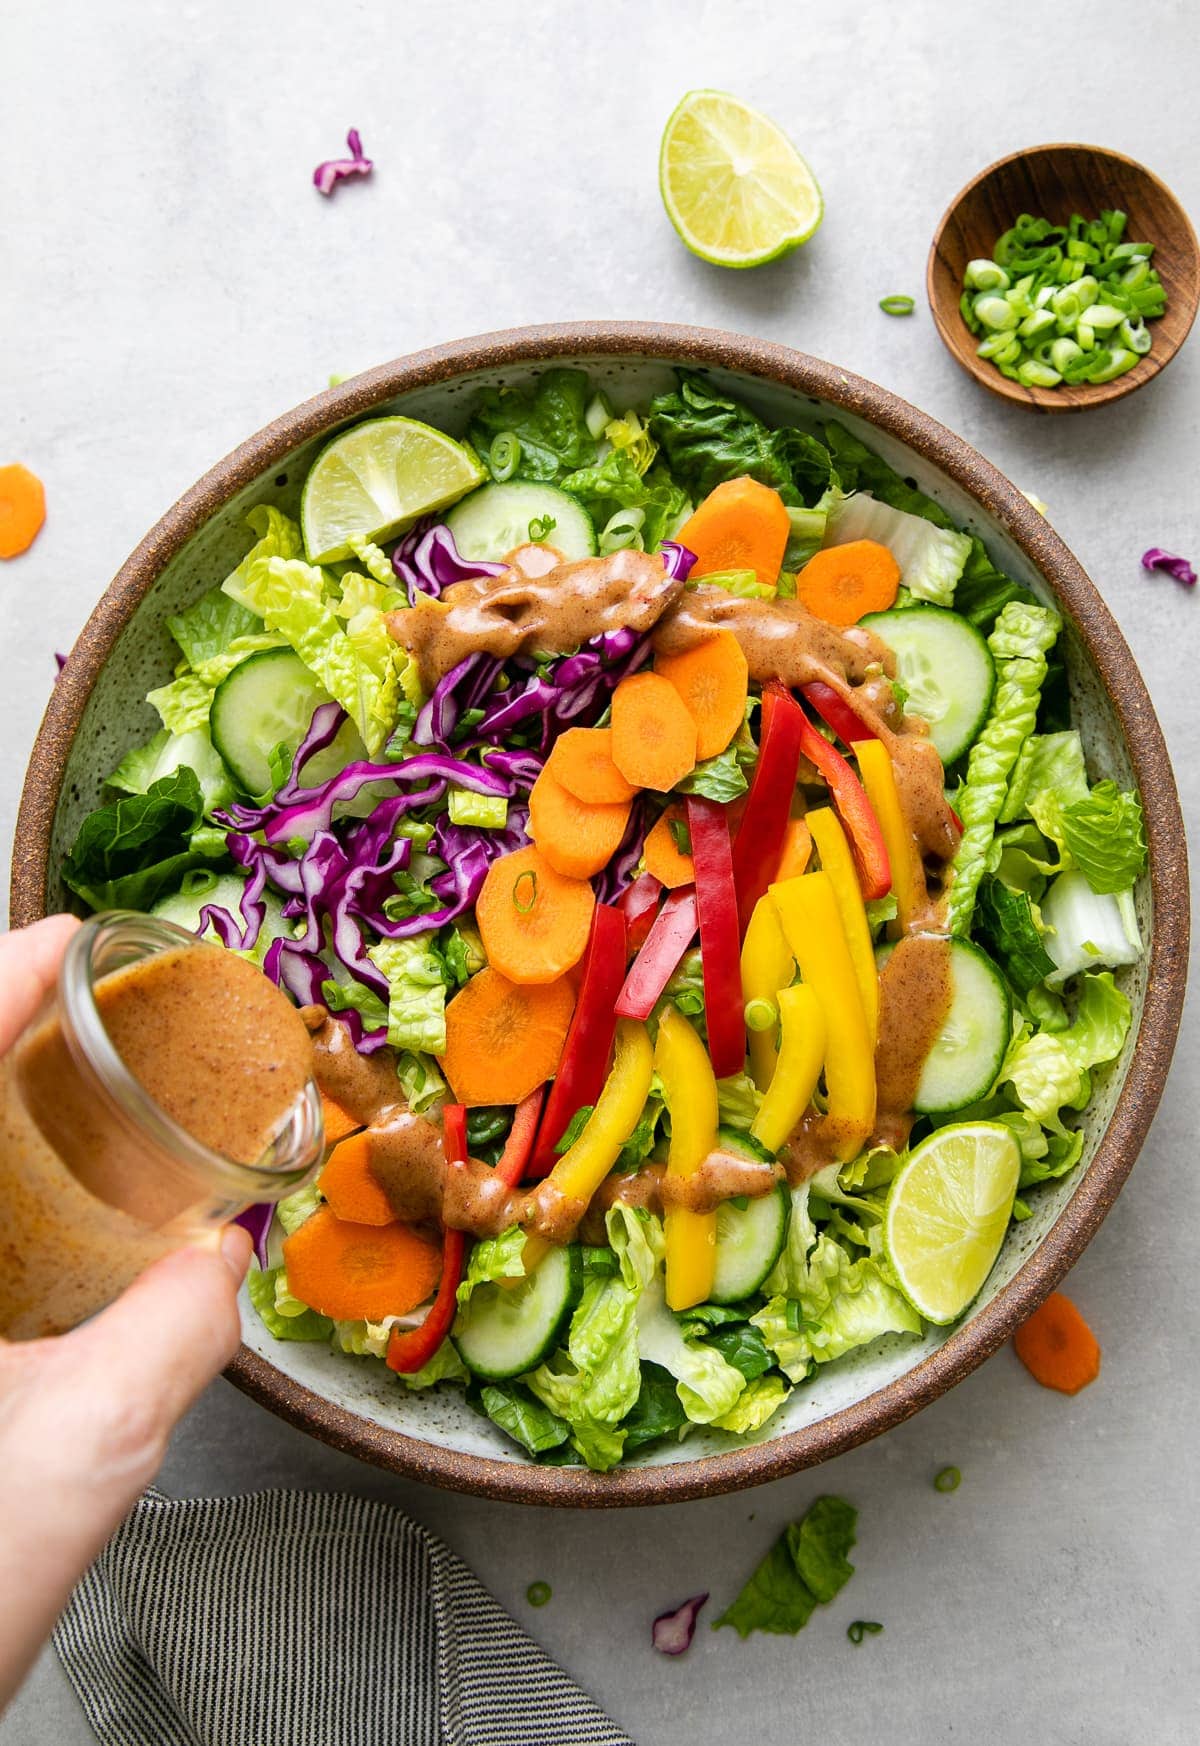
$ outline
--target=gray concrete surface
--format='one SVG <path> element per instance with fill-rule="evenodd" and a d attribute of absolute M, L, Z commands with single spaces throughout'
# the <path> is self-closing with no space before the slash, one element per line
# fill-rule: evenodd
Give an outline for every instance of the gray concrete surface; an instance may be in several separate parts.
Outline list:
<path fill-rule="evenodd" d="M 959 373 L 935 337 L 920 292 L 930 231 L 956 187 L 995 156 L 1048 138 L 1099 140 L 1148 162 L 1200 214 L 1194 95 L 1200 67 L 1193 22 L 1181 0 L 1136 12 L 1107 0 L 985 9 L 926 0 L 841 7 L 663 0 L 657 5 L 314 4 L 312 0 L 86 6 L 11 0 L 0 15 L 0 460 L 22 458 L 46 480 L 50 519 L 31 556 L 0 569 L 1 836 L 6 859 L 19 783 L 53 668 L 121 559 L 158 515 L 217 455 L 328 378 L 442 339 L 525 321 L 649 316 L 733 327 L 807 348 L 887 384 L 964 434 L 1025 488 L 1035 490 L 1116 611 L 1159 705 L 1190 817 L 1200 801 L 1197 598 L 1137 568 L 1151 542 L 1199 555 L 1200 339 L 1133 401 L 1078 418 L 1040 419 L 991 399 Z M 750 1494 L 654 1512 L 550 1516 L 402 1485 L 322 1449 L 217 1382 L 174 1438 L 162 1483 L 180 1495 L 277 1485 L 350 1488 L 393 1499 L 445 1536 L 534 1634 L 646 1746 L 747 1739 L 769 1746 L 801 1740 L 1182 1746 L 1198 1737 L 1196 1239 L 1199 1208 L 1194 1008 L 1156 1126 L 1132 1181 L 1070 1283 L 1105 1347 L 1101 1381 L 1073 1402 L 1038 1390 L 1006 1350 L 949 1397 L 885 1439 L 826 1468 Z M 824 229 L 800 257 L 751 275 L 721 274 L 682 251 L 659 208 L 655 166 L 660 127 L 680 93 L 699 84 L 729 87 L 769 110 L 807 152 L 828 200 Z M 862 1510 L 857 1577 L 795 1641 L 701 1631 L 688 1658 L 668 1663 L 648 1645 L 652 1615 L 700 1587 L 729 1598 L 786 1519 L 824 1488 L 845 1493 Z M 58 1666 L 47 1656 L 0 1731 L 3 1746 L 70 1746 L 88 1733 Z M 314 163 L 338 152 L 348 124 L 359 127 L 378 174 L 322 202 L 308 182 Z M 904 290 L 919 298 L 914 319 L 888 320 L 876 300 Z M 886 1632 L 853 1649 L 844 1628 L 855 1616 L 883 1620 Z M 931 1475 L 949 1461 L 964 1471 L 961 1491 L 938 1496 Z M 535 1577 L 553 1584 L 553 1602 L 533 1614 L 522 1597 Z"/>

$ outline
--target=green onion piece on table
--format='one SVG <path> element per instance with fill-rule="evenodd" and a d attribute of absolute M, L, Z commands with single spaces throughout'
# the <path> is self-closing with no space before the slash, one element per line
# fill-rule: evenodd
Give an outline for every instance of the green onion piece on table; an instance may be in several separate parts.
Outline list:
<path fill-rule="evenodd" d="M 879 303 L 879 308 L 885 313 L 891 316 L 905 316 L 913 314 L 915 307 L 915 301 L 911 296 L 900 294 L 894 294 L 882 298 Z"/>
<path fill-rule="evenodd" d="M 956 1466 L 951 1465 L 946 1467 L 938 1472 L 933 1481 L 934 1489 L 941 1493 L 950 1493 L 958 1489 L 962 1479 L 961 1470 Z"/>

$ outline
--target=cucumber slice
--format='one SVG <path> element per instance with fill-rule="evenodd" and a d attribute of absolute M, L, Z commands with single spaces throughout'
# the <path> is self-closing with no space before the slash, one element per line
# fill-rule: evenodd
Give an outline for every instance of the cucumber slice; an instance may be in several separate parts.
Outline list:
<path fill-rule="evenodd" d="M 486 484 L 460 501 L 445 518 L 456 546 L 463 558 L 496 561 L 531 539 L 530 523 L 553 522 L 553 526 L 541 536 L 543 542 L 554 546 L 568 559 L 583 558 L 597 553 L 596 531 L 590 517 L 578 500 L 555 487 L 539 482 L 517 480 Z"/>
<path fill-rule="evenodd" d="M 281 743 L 293 754 L 307 731 L 316 707 L 330 700 L 328 694 L 293 650 L 282 648 L 256 652 L 235 667 L 215 689 L 210 712 L 210 732 L 213 743 L 237 783 L 248 795 L 263 795 L 272 788 L 269 755 Z M 304 781 L 312 787 L 338 773 L 350 762 L 367 757 L 365 748 L 353 723 L 346 721 L 332 744 L 305 764 Z"/>
<path fill-rule="evenodd" d="M 180 890 L 160 898 L 149 912 L 193 933 L 200 933 L 200 910 L 210 905 L 224 908 L 240 921 L 240 905 L 246 882 L 240 875 L 229 873 L 218 875 L 197 870 L 194 874 L 187 875 Z M 280 899 L 268 889 L 263 892 L 265 918 L 256 943 L 250 954 L 260 964 L 272 940 L 278 937 L 290 937 L 288 926 L 283 917 Z M 201 937 L 208 939 L 218 939 L 210 922 Z"/>
<path fill-rule="evenodd" d="M 945 766 L 964 755 L 978 735 L 989 712 L 995 683 L 995 665 L 985 639 L 967 620 L 947 609 L 934 606 L 919 606 L 866 615 L 860 623 L 877 634 L 896 653 L 897 677 L 908 693 L 907 710 L 929 722 L 930 736 Z"/>
<path fill-rule="evenodd" d="M 774 1266 L 785 1244 L 790 1210 L 790 1197 L 786 1183 L 779 1182 L 766 1195 L 750 1199 L 742 1209 L 730 1201 L 722 1203 L 717 1210 L 716 1260 L 710 1300 L 718 1305 L 741 1302 L 758 1291 Z"/>
<path fill-rule="evenodd" d="M 498 1382 L 524 1375 L 549 1356 L 559 1343 L 582 1288 L 582 1260 L 578 1245 L 552 1248 L 523 1283 L 512 1288 L 490 1283 L 478 1286 L 456 1322 L 452 1339 L 463 1361 L 475 1376 Z"/>
<path fill-rule="evenodd" d="M 998 968 L 982 949 L 966 940 L 950 940 L 951 1003 L 943 1027 L 926 1060 L 914 1100 L 914 1111 L 923 1114 L 948 1114 L 986 1098 L 997 1078 L 1012 1037 L 1012 1003 L 1008 986 Z M 877 951 L 876 960 L 881 971 L 894 947 L 888 944 Z"/>

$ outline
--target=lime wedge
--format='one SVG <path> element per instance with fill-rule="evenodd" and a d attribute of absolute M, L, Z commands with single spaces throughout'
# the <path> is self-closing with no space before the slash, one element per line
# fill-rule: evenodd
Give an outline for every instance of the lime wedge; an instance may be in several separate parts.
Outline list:
<path fill-rule="evenodd" d="M 1012 1131 L 1001 1123 L 971 1122 L 942 1128 L 916 1147 L 894 1180 L 885 1206 L 884 1246 L 902 1291 L 922 1316 L 936 1324 L 948 1324 L 960 1316 L 976 1296 L 996 1261 L 1008 1225 L 1020 1173 L 1020 1151 Z"/>
<path fill-rule="evenodd" d="M 301 508 L 302 531 L 309 560 L 317 564 L 351 557 L 350 536 L 379 541 L 391 537 L 422 515 L 448 506 L 484 480 L 484 472 L 472 451 L 431 426 L 395 415 L 358 424 L 333 439 L 318 455 L 305 482 Z"/>
<path fill-rule="evenodd" d="M 669 219 L 688 249 L 708 262 L 734 268 L 752 268 L 788 253 L 813 235 L 823 218 L 823 198 L 809 167 L 775 123 L 728 93 L 698 89 L 684 96 L 665 127 L 660 150 L 660 190 Z"/>

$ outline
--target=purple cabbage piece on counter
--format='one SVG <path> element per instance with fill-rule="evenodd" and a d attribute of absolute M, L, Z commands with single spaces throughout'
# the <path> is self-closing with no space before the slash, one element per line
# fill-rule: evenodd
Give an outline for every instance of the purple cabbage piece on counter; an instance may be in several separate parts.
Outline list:
<path fill-rule="evenodd" d="M 364 155 L 358 130 L 352 127 L 347 134 L 347 147 L 350 155 L 346 158 L 327 160 L 318 165 L 313 174 L 313 183 L 323 196 L 331 196 L 339 181 L 357 175 L 367 176 L 373 171 L 373 162 Z"/>
<path fill-rule="evenodd" d="M 652 1638 L 653 1647 L 666 1655 L 681 1656 L 689 1647 L 693 1639 L 699 1613 L 710 1597 L 707 1591 L 689 1598 L 673 1611 L 661 1614 L 653 1621 Z"/>
<path fill-rule="evenodd" d="M 1141 566 L 1150 571 L 1157 570 L 1166 572 L 1186 586 L 1195 586 L 1197 582 L 1197 573 L 1188 560 L 1180 555 L 1171 554 L 1162 548 L 1152 547 L 1142 553 Z"/>

